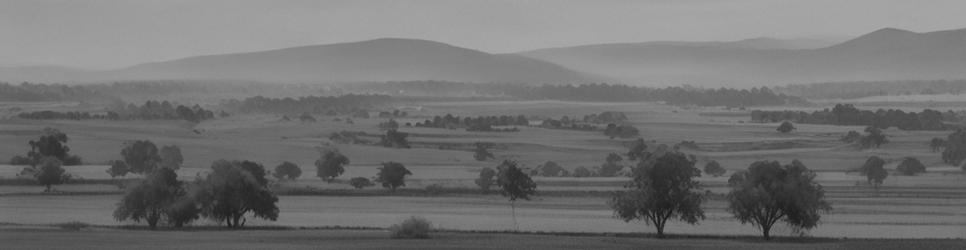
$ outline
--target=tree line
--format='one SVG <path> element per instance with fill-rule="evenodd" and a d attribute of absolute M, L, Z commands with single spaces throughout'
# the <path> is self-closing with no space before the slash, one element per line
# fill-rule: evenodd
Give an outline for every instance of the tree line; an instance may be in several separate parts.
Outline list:
<path fill-rule="evenodd" d="M 870 81 L 848 82 L 835 82 L 800 84 L 794 84 L 782 87 L 776 87 L 776 91 L 787 94 L 806 98 L 823 99 L 849 99 L 876 96 L 905 95 L 910 95 L 921 94 L 925 95 L 942 94 L 958 94 L 966 92 L 966 80 L 906 80 L 902 81 Z"/>
<path fill-rule="evenodd" d="M 493 126 L 529 126 L 529 121 L 524 115 L 513 116 L 509 115 L 491 116 L 463 117 L 447 114 L 444 116 L 435 116 L 422 122 L 418 122 L 412 125 L 418 127 L 441 128 L 451 129 L 464 128 L 468 131 L 498 131 Z"/>
<path fill-rule="evenodd" d="M 384 95 L 361 95 L 349 94 L 338 96 L 305 96 L 294 98 L 289 97 L 283 98 L 274 98 L 259 96 L 250 97 L 241 100 L 233 99 L 222 101 L 220 105 L 224 108 L 230 110 L 243 113 L 267 113 L 290 114 L 308 113 L 332 115 L 349 115 L 361 112 L 366 112 L 365 119 L 369 116 L 366 110 L 374 106 L 388 103 L 392 100 L 390 96 Z"/>
<path fill-rule="evenodd" d="M 778 105 L 797 103 L 807 103 L 804 99 L 775 92 L 767 87 L 744 89 L 723 88 L 713 89 L 688 86 L 657 88 L 616 84 L 546 85 L 537 86 L 514 84 L 483 84 L 437 81 L 406 81 L 402 82 L 368 83 L 341 87 L 351 91 L 397 94 L 401 93 L 417 96 L 451 96 L 506 97 L 530 100 L 554 100 L 600 102 L 665 102 L 673 105 L 728 106 L 736 107 Z"/>
<path fill-rule="evenodd" d="M 206 120 L 215 118 L 215 112 L 203 108 L 199 105 L 190 106 L 180 105 L 175 106 L 170 101 L 158 101 L 150 100 L 139 106 L 132 103 L 125 104 L 119 104 L 109 108 L 109 110 L 103 113 L 96 113 L 76 111 L 61 112 L 45 110 L 46 111 L 23 112 L 16 116 L 22 119 L 45 120 L 88 120 L 93 119 L 116 120 L 184 120 L 194 122 L 200 122 Z"/>
<path fill-rule="evenodd" d="M 928 109 L 918 112 L 907 112 L 896 109 L 879 109 L 874 112 L 870 110 L 861 110 L 850 104 L 837 104 L 831 110 L 827 109 L 811 112 L 786 110 L 782 111 L 769 111 L 755 110 L 750 113 L 752 122 L 772 122 L 791 121 L 796 123 L 813 124 L 846 125 L 871 126 L 883 129 L 894 127 L 904 130 L 947 130 L 964 121 L 954 112 L 950 111 L 944 112 Z"/>

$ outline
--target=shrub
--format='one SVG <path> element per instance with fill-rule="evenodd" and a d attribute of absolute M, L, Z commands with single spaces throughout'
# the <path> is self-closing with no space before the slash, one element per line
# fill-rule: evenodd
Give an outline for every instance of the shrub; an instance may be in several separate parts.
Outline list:
<path fill-rule="evenodd" d="M 367 178 L 363 177 L 354 177 L 349 180 L 349 184 L 355 188 L 358 189 L 362 189 L 366 187 L 373 186 L 374 186 L 374 183 Z"/>
<path fill-rule="evenodd" d="M 395 239 L 415 238 L 424 239 L 429 238 L 429 232 L 431 229 L 431 224 L 427 219 L 420 217 L 414 216 L 407 219 L 399 224 L 392 225 L 389 229 L 391 233 L 391 237 Z"/>
<path fill-rule="evenodd" d="M 924 165 L 917 159 L 913 157 L 906 157 L 897 167 L 897 171 L 904 175 L 910 176 L 915 175 L 919 173 L 925 173 L 926 169 Z"/>
<path fill-rule="evenodd" d="M 717 161 L 712 160 L 705 165 L 704 170 L 705 173 L 711 175 L 715 177 L 718 177 L 723 175 L 728 171 L 722 167 L 721 166 Z"/>

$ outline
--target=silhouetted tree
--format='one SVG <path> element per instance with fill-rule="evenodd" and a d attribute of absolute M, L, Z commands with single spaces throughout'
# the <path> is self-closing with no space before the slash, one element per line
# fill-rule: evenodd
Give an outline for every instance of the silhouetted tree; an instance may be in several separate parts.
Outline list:
<path fill-rule="evenodd" d="M 275 167 L 273 175 L 276 178 L 280 180 L 286 179 L 289 180 L 296 180 L 303 173 L 297 164 L 287 161 L 286 161 Z"/>
<path fill-rule="evenodd" d="M 515 201 L 519 199 L 528 200 L 536 193 L 536 183 L 518 167 L 516 162 L 509 160 L 505 160 L 501 165 L 497 167 L 498 171 L 497 176 L 497 183 L 501 189 L 501 195 L 508 198 L 511 205 L 511 209 L 515 227 L 519 230 L 518 224 L 515 215 Z"/>
<path fill-rule="evenodd" d="M 959 129 L 947 137 L 945 149 L 942 154 L 942 158 L 945 163 L 953 165 L 958 165 L 964 163 L 966 158 L 966 129 Z"/>
<path fill-rule="evenodd" d="M 700 183 L 692 179 L 700 175 L 700 170 L 694 167 L 694 162 L 682 153 L 676 152 L 669 152 L 657 158 L 653 164 L 642 163 L 634 173 L 633 181 L 624 186 L 630 190 L 615 193 L 608 205 L 615 211 L 616 216 L 626 221 L 641 220 L 656 227 L 658 237 L 664 238 L 664 230 L 667 220 L 674 218 L 693 224 L 705 217 L 701 205 L 703 198 L 698 190 Z"/>
<path fill-rule="evenodd" d="M 355 188 L 358 189 L 362 189 L 366 187 L 373 186 L 374 186 L 374 184 L 369 178 L 361 177 L 355 177 L 350 179 L 349 184 Z"/>
<path fill-rule="evenodd" d="M 181 184 L 177 179 L 177 175 L 174 170 L 166 168 L 162 168 L 151 173 L 136 186 L 130 189 L 118 204 L 113 214 L 114 218 L 119 221 L 123 221 L 129 219 L 138 222 L 145 220 L 151 228 L 155 228 L 160 220 L 166 215 L 168 209 L 181 197 L 187 195 Z M 186 206 L 183 203 L 178 205 Z M 183 222 L 183 218 L 178 220 Z M 193 201 L 191 206 L 194 206 Z"/>
<path fill-rule="evenodd" d="M 324 152 L 320 159 L 316 160 L 315 164 L 317 168 L 317 176 L 328 182 L 332 182 L 337 177 L 341 175 L 344 171 L 344 166 L 350 163 L 350 159 L 336 150 L 329 150 Z"/>
<path fill-rule="evenodd" d="M 198 200 L 201 204 L 202 212 L 204 216 L 219 222 L 224 221 L 228 227 L 242 227 L 245 223 L 243 217 L 250 212 L 255 217 L 274 221 L 278 218 L 277 196 L 269 189 L 265 171 L 261 164 L 249 161 L 235 161 L 219 160 L 212 163 L 212 172 L 199 184 Z"/>
<path fill-rule="evenodd" d="M 640 138 L 633 143 L 626 155 L 630 161 L 634 161 L 647 158 L 648 154 L 647 150 L 647 146 L 644 139 Z"/>
<path fill-rule="evenodd" d="M 784 133 L 788 133 L 796 129 L 792 123 L 788 121 L 785 121 L 780 124 L 780 125 L 776 130 L 779 132 Z"/>
<path fill-rule="evenodd" d="M 60 160 L 55 157 L 45 157 L 40 159 L 40 163 L 36 166 L 35 177 L 39 184 L 45 187 L 44 192 L 51 192 L 51 185 L 57 185 L 62 184 L 69 180 L 71 177 L 64 169 Z"/>
<path fill-rule="evenodd" d="M 831 206 L 824 198 L 824 192 L 821 185 L 815 181 L 815 173 L 806 168 L 801 162 L 795 160 L 789 165 L 782 166 L 778 161 L 759 161 L 751 164 L 747 171 L 738 173 L 742 177 L 737 177 L 728 198 L 730 204 L 728 210 L 742 223 L 750 223 L 760 228 L 765 239 L 770 239 L 770 230 L 776 222 L 783 219 L 789 226 L 805 229 L 810 229 L 816 227 L 820 218 L 819 212 L 831 210 Z"/>
<path fill-rule="evenodd" d="M 717 161 L 712 160 L 705 165 L 704 170 L 705 173 L 711 175 L 715 177 L 723 176 L 726 172 L 726 168 L 725 170 Z"/>
<path fill-rule="evenodd" d="M 877 190 L 881 185 L 888 175 L 888 171 L 884 167 L 885 161 L 880 158 L 876 156 L 870 156 L 860 170 L 861 174 L 865 175 L 869 184 L 873 185 L 873 187 Z"/>
<path fill-rule="evenodd" d="M 474 182 L 478 186 L 484 191 L 484 193 L 488 192 L 490 188 L 495 182 L 496 171 L 491 168 L 483 168 L 480 173 L 478 177 Z"/>
<path fill-rule="evenodd" d="M 149 174 L 156 169 L 157 169 L 161 162 L 161 157 L 159 154 L 159 150 L 153 142 L 146 140 L 137 140 L 126 144 L 125 148 L 122 149 L 121 154 L 131 173 L 138 174 Z"/>
<path fill-rule="evenodd" d="M 487 143 L 476 142 L 475 144 L 474 157 L 477 161 L 484 161 L 488 159 L 492 159 L 495 158 L 493 154 L 492 153 L 488 151 L 489 144 Z"/>
<path fill-rule="evenodd" d="M 917 159 L 913 157 L 905 157 L 901 163 L 897 167 L 897 171 L 902 174 L 908 176 L 915 175 L 919 173 L 925 173 L 926 169 L 924 165 Z"/>
<path fill-rule="evenodd" d="M 392 161 L 382 163 L 383 167 L 379 168 L 379 171 L 377 175 L 376 182 L 381 183 L 383 187 L 390 189 L 390 192 L 395 192 L 397 188 L 401 186 L 405 186 L 405 176 L 413 174 L 402 164 L 397 162 L 390 162 Z"/>
<path fill-rule="evenodd" d="M 125 162 L 120 160 L 111 160 L 110 163 L 110 168 L 105 171 L 113 178 L 120 176 L 122 177 L 126 175 L 129 171 L 129 168 Z"/>
<path fill-rule="evenodd" d="M 182 165 L 184 161 L 181 151 L 179 147 L 175 145 L 169 145 L 161 147 L 159 155 L 161 160 L 161 166 L 167 168 L 178 170 Z"/>

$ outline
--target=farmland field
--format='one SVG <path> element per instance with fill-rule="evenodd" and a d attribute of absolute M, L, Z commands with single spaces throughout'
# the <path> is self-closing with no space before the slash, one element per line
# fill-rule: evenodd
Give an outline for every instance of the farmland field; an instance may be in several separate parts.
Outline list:
<path fill-rule="evenodd" d="M 511 102 L 407 103 L 421 107 L 399 123 L 422 121 L 436 115 L 521 115 L 546 118 L 575 117 L 606 111 L 625 112 L 650 145 L 695 141 L 695 147 L 683 147 L 679 150 L 696 156 L 699 167 L 714 159 L 730 172 L 722 177 L 698 177 L 707 190 L 718 196 L 705 203 L 707 219 L 694 226 L 672 220 L 666 231 L 673 234 L 752 236 L 760 234 L 752 225 L 743 225 L 732 219 L 721 196 L 728 192 L 727 176 L 758 160 L 776 160 L 785 163 L 798 159 L 819 174 L 817 179 L 825 188 L 834 208 L 813 231 L 799 232 L 783 227 L 775 228 L 773 235 L 866 238 L 966 238 L 966 178 L 959 169 L 942 163 L 938 154 L 927 147 L 929 138 L 946 136 L 949 132 L 885 130 L 891 142 L 877 149 L 861 150 L 838 141 L 840 136 L 850 130 L 862 131 L 861 127 L 799 124 L 793 134 L 776 133 L 777 124 L 747 124 L 748 116 L 736 111 L 722 111 L 709 108 L 682 108 L 651 103 L 590 103 L 547 101 Z M 37 137 L 44 126 L 60 129 L 70 137 L 71 153 L 80 155 L 88 165 L 64 167 L 76 178 L 88 180 L 108 179 L 106 162 L 120 158 L 119 152 L 126 140 L 147 139 L 159 145 L 180 145 L 186 165 L 177 172 L 182 180 L 191 180 L 205 172 L 216 159 L 241 159 L 259 161 L 269 169 L 285 160 L 296 163 L 304 170 L 300 179 L 279 184 L 286 188 L 350 191 L 344 181 L 352 177 L 374 177 L 381 162 L 394 161 L 405 164 L 413 173 L 403 189 L 422 189 L 434 183 L 447 188 L 475 189 L 473 182 L 482 167 L 496 167 L 498 160 L 474 161 L 471 145 L 475 142 L 491 142 L 497 159 L 516 159 L 527 168 L 552 160 L 569 169 L 600 166 L 608 153 L 624 153 L 630 140 L 610 139 L 599 132 L 524 127 L 518 132 L 468 132 L 461 130 L 403 127 L 410 135 L 411 149 L 395 149 L 359 144 L 338 144 L 327 140 L 329 134 L 341 131 L 361 131 L 375 135 L 382 133 L 377 125 L 386 119 L 357 119 L 354 125 L 333 121 L 334 117 L 321 116 L 318 122 L 281 121 L 281 115 L 243 114 L 194 124 L 176 121 L 41 121 L 8 119 L 0 127 L 0 160 L 28 151 L 27 142 Z M 412 215 L 425 216 L 439 228 L 458 230 L 513 230 L 508 202 L 498 195 L 461 194 L 420 197 L 382 195 L 370 196 L 344 196 L 283 195 L 278 199 L 281 211 L 278 221 L 249 220 L 250 225 L 310 227 L 339 226 L 386 227 Z M 606 203 L 610 192 L 622 189 L 627 177 L 554 178 L 536 177 L 538 189 L 550 195 L 516 203 L 519 228 L 524 231 L 614 233 L 651 233 L 655 229 L 640 222 L 626 223 L 615 218 Z M 116 222 L 110 214 L 123 191 L 110 184 L 67 185 L 56 186 L 54 195 L 41 194 L 42 186 L 0 185 L 0 222 L 35 225 L 75 221 L 98 225 L 126 225 L 132 222 Z M 866 184 L 864 176 L 846 172 L 859 167 L 871 155 L 882 157 L 893 171 L 902 157 L 918 157 L 930 171 L 918 176 L 890 175 L 878 193 Z M 319 147 L 334 147 L 352 159 L 344 174 L 333 184 L 317 179 L 313 162 L 319 158 Z M 21 166 L 0 165 L 0 179 L 16 179 Z M 371 237 L 372 232 L 324 232 L 338 237 Z M 64 233 L 63 237 L 82 237 L 70 234 L 101 234 L 97 232 Z M 619 239 L 605 244 L 621 244 L 632 239 Z M 484 237 L 449 234 L 445 237 Z M 579 196 L 555 195 L 575 191 Z M 197 225 L 215 225 L 208 221 L 198 221 Z M 172 231 L 170 237 L 183 237 Z"/>

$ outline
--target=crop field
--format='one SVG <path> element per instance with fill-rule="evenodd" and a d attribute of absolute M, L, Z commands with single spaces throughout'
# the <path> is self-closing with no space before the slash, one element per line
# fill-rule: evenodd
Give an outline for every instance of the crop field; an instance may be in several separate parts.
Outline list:
<path fill-rule="evenodd" d="M 697 157 L 699 168 L 712 159 L 720 162 L 729 173 L 721 177 L 702 176 L 697 179 L 714 195 L 705 205 L 707 218 L 696 226 L 674 221 L 666 229 L 671 234 L 750 236 L 760 233 L 753 226 L 737 223 L 727 211 L 722 196 L 728 192 L 727 176 L 758 160 L 776 160 L 785 163 L 797 159 L 818 173 L 817 179 L 826 189 L 834 210 L 824 215 L 818 228 L 805 232 L 776 227 L 773 235 L 866 238 L 966 238 L 966 176 L 957 168 L 943 164 L 938 153 L 931 151 L 926 143 L 933 137 L 945 137 L 949 132 L 885 130 L 891 142 L 877 149 L 861 150 L 838 140 L 848 130 L 862 131 L 861 127 L 799 124 L 795 133 L 782 134 L 775 131 L 777 124 L 746 123 L 748 116 L 706 108 L 688 109 L 651 103 L 590 103 L 547 101 L 524 102 L 438 102 L 405 104 L 422 107 L 399 123 L 423 121 L 437 115 L 523 115 L 536 118 L 580 117 L 605 111 L 625 112 L 650 146 L 694 141 L 696 146 L 679 149 Z M 170 121 L 60 121 L 4 120 L 0 130 L 0 159 L 5 160 L 28 151 L 28 141 L 36 138 L 44 127 L 54 127 L 68 134 L 71 153 L 82 156 L 87 165 L 65 167 L 76 179 L 108 180 L 106 162 L 117 159 L 125 141 L 147 139 L 159 145 L 178 145 L 184 154 L 185 166 L 177 172 L 182 180 L 191 180 L 205 172 L 213 161 L 220 159 L 255 160 L 270 169 L 284 161 L 294 162 L 304 170 L 299 180 L 280 183 L 283 187 L 316 190 L 351 190 L 345 181 L 353 177 L 374 177 L 382 162 L 400 162 L 413 172 L 403 189 L 421 189 L 434 184 L 447 188 L 475 189 L 473 181 L 483 167 L 496 167 L 498 160 L 474 161 L 472 147 L 474 142 L 493 142 L 496 159 L 515 159 L 528 168 L 552 160 L 567 169 L 600 166 L 608 153 L 626 153 L 629 140 L 609 139 L 600 132 L 522 127 L 519 132 L 477 132 L 432 128 L 400 127 L 410 134 L 411 149 L 393 149 L 369 145 L 333 143 L 327 139 L 332 132 L 361 131 L 375 136 L 382 133 L 377 124 L 387 119 L 355 119 L 355 124 L 333 121 L 336 117 L 320 116 L 318 122 L 281 121 L 281 115 L 243 114 L 197 123 Z M 433 196 L 339 196 L 281 195 L 279 221 L 249 220 L 250 225 L 308 227 L 341 226 L 384 228 L 412 215 L 424 216 L 440 229 L 509 231 L 514 228 L 508 202 L 499 195 L 462 194 Z M 621 190 L 627 177 L 554 178 L 537 176 L 538 190 L 548 193 L 531 201 L 518 201 L 516 212 L 521 231 L 612 233 L 654 233 L 654 228 L 637 221 L 626 223 L 613 217 L 613 212 L 607 205 L 610 191 Z M 126 225 L 132 222 L 116 222 L 110 215 L 123 190 L 108 184 L 69 184 L 55 187 L 55 194 L 41 194 L 41 186 L 0 185 L 0 222 L 35 225 L 75 221 L 97 225 Z M 930 171 L 918 176 L 899 176 L 893 172 L 877 193 L 866 184 L 865 177 L 847 171 L 858 168 L 872 154 L 884 158 L 892 171 L 903 157 L 917 157 Z M 314 164 L 321 148 L 335 147 L 351 159 L 345 173 L 331 184 L 317 179 Z M 17 178 L 21 166 L 0 165 L 0 181 Z M 375 232 L 326 232 L 319 232 L 330 237 L 368 237 Z M 97 231 L 60 234 L 66 238 L 105 234 Z M 602 240 L 603 244 L 624 244 L 637 239 Z M 444 237 L 486 237 L 449 234 Z M 185 236 L 172 232 L 164 235 L 176 238 Z M 264 237 L 282 237 L 279 231 Z M 198 225 L 214 225 L 208 221 L 198 221 Z M 693 243 L 715 245 L 715 241 Z M 552 236 L 512 236 L 524 238 Z M 579 195 L 559 195 L 568 192 Z M 223 233 L 210 232 L 215 237 Z"/>

